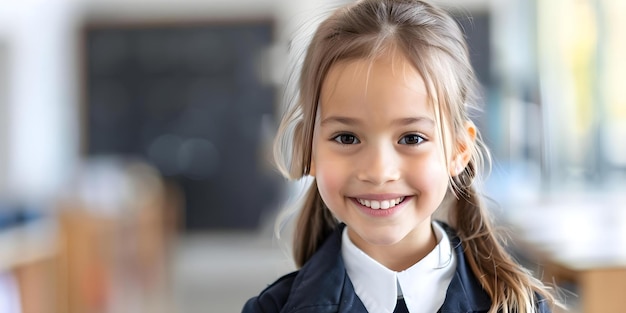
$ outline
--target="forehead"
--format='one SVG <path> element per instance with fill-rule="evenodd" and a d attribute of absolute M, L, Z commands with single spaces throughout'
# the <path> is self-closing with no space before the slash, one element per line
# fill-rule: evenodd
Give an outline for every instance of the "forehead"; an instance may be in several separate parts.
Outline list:
<path fill-rule="evenodd" d="M 365 59 L 345 60 L 335 63 L 330 69 L 322 85 L 320 97 L 320 115 L 325 115 L 339 113 L 363 114 L 372 113 L 379 117 L 403 115 L 433 116 L 432 106 L 429 104 L 426 86 L 423 78 L 410 62 L 400 53 L 384 55 L 374 59 Z"/>

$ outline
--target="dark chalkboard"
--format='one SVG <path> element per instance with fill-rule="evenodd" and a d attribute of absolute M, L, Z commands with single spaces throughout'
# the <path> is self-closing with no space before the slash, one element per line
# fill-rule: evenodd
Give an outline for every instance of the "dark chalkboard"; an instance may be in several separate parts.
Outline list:
<path fill-rule="evenodd" d="M 273 41 L 273 23 L 269 21 L 227 23 L 109 26 L 89 26 L 85 28 L 84 46 L 86 67 L 85 149 L 88 156 L 111 155 L 141 157 L 157 167 L 165 177 L 181 186 L 186 200 L 184 216 L 187 231 L 217 228 L 255 228 L 262 213 L 275 208 L 279 190 L 279 179 L 260 158 L 264 150 L 261 128 L 264 120 L 274 121 L 275 87 L 261 83 L 259 72 L 259 56 Z"/>

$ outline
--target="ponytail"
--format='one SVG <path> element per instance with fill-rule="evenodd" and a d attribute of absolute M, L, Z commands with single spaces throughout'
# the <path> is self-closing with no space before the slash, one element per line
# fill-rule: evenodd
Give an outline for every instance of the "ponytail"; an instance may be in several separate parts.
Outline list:
<path fill-rule="evenodd" d="M 514 261 L 505 249 L 493 226 L 488 212 L 471 182 L 476 173 L 474 163 L 470 162 L 464 171 L 457 176 L 453 177 L 453 185 L 457 191 L 458 199 L 451 209 L 450 221 L 454 224 L 462 243 L 467 260 L 472 270 L 484 289 L 492 299 L 492 306 L 489 313 L 501 312 L 506 313 L 529 313 L 538 311 L 538 302 L 537 295 L 551 303 L 558 303 L 550 291 L 551 288 L 545 286 L 527 270 Z"/>
<path fill-rule="evenodd" d="M 302 210 L 299 215 L 296 224 L 296 230 L 294 235 L 293 248 L 294 259 L 297 267 L 302 267 L 311 257 L 317 250 L 338 224 L 338 222 L 331 213 L 325 206 L 318 191 L 316 181 L 313 181 L 305 197 L 302 206 Z"/>

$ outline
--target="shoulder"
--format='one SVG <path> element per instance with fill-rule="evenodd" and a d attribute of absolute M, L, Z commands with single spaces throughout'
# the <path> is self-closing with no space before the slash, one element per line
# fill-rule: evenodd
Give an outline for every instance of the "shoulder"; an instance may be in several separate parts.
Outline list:
<path fill-rule="evenodd" d="M 462 241 L 457 232 L 454 228 L 442 221 L 435 221 L 446 231 L 457 258 L 457 266 L 455 275 L 447 290 L 446 299 L 442 308 L 441 312 L 488 312 L 492 306 L 491 299 L 474 273 L 464 253 L 465 249 Z M 535 293 L 535 313 L 551 313 L 553 304 L 539 293 Z M 458 309 L 463 307 L 463 311 Z"/>
<path fill-rule="evenodd" d="M 248 300 L 243 309 L 242 313 L 262 313 L 270 313 L 279 312 L 285 304 L 287 300 L 293 284 L 294 280 L 299 271 L 295 271 L 280 278 L 263 290 L 259 295 Z"/>
<path fill-rule="evenodd" d="M 244 306 L 243 313 L 276 313 L 286 310 L 287 306 L 292 312 L 303 308 L 321 308 L 329 305 L 333 307 L 339 306 L 346 282 L 346 274 L 340 252 L 341 242 L 341 232 L 344 226 L 340 226 L 327 238 L 325 242 L 303 266 L 300 270 L 291 273 L 282 277 L 262 291 L 258 296 L 250 299 Z"/>
<path fill-rule="evenodd" d="M 446 291 L 445 299 L 440 311 L 443 312 L 485 312 L 489 311 L 492 305 L 491 299 L 472 270 L 470 263 L 466 258 L 464 246 L 455 229 L 446 223 L 439 221 L 434 221 L 443 228 L 447 235 L 451 245 L 452 253 L 456 261 L 456 266 L 454 275 Z"/>

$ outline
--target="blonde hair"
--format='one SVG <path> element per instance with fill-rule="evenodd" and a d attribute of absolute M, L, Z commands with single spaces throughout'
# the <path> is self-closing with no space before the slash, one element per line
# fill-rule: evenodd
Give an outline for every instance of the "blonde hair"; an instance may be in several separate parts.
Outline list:
<path fill-rule="evenodd" d="M 549 289 L 512 259 L 495 233 L 488 211 L 476 191 L 475 181 L 489 155 L 478 135 L 474 145 L 465 125 L 469 119 L 468 113 L 475 100 L 476 80 L 468 55 L 468 51 L 464 36 L 457 23 L 444 11 L 426 2 L 417 0 L 363 0 L 337 10 L 319 25 L 309 45 L 299 73 L 298 94 L 288 105 L 281 121 L 275 143 L 274 152 L 277 165 L 285 177 L 298 180 L 310 173 L 313 132 L 322 83 L 332 65 L 343 60 L 375 57 L 387 52 L 389 48 L 399 49 L 424 79 L 437 121 L 442 142 L 457 142 L 449 147 L 463 146 L 471 149 L 471 160 L 460 174 L 450 178 L 450 189 L 444 202 L 449 205 L 448 221 L 457 231 L 472 271 L 492 300 L 491 312 L 536 312 L 537 294 L 551 303 L 556 302 Z M 296 264 L 300 267 L 312 256 L 338 223 L 326 207 L 314 180 L 302 202 L 295 230 L 293 249 Z M 448 158 L 460 151 L 446 151 L 444 144 L 444 154 Z"/>

